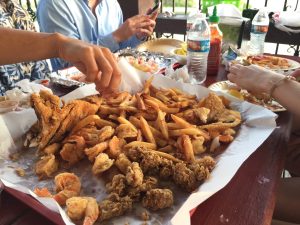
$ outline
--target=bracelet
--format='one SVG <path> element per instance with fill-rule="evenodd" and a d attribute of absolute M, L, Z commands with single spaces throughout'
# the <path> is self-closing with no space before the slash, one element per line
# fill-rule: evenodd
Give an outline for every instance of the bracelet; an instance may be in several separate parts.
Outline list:
<path fill-rule="evenodd" d="M 279 87 L 281 84 L 286 82 L 287 81 L 296 81 L 296 78 L 292 76 L 288 75 L 286 76 L 275 83 L 273 85 L 270 90 L 269 95 L 271 98 L 273 94 L 273 93 L 277 87 Z"/>

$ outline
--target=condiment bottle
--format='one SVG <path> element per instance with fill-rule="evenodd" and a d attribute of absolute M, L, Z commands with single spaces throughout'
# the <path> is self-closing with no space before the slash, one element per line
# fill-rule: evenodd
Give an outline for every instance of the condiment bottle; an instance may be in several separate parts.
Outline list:
<path fill-rule="evenodd" d="M 208 57 L 207 75 L 217 75 L 218 73 L 220 63 L 221 55 L 221 49 L 223 36 L 222 32 L 219 28 L 218 24 L 219 20 L 219 18 L 217 15 L 217 10 L 216 6 L 214 6 L 213 13 L 209 18 L 209 25 L 211 34 L 210 45 L 210 51 Z"/>

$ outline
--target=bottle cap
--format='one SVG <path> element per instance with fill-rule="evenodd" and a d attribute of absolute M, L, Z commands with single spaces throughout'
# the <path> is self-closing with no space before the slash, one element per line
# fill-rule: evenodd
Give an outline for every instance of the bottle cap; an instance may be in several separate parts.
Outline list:
<path fill-rule="evenodd" d="M 217 14 L 217 8 L 218 7 L 214 6 L 213 13 L 214 14 L 209 17 L 209 22 L 218 23 L 220 19 L 219 15 L 218 17 Z"/>

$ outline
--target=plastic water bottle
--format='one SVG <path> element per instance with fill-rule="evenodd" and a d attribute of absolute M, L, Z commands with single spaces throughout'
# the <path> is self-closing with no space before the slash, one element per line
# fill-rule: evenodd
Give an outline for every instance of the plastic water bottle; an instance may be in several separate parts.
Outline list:
<path fill-rule="evenodd" d="M 252 55 L 262 55 L 264 52 L 264 44 L 269 25 L 269 19 L 267 11 L 263 8 L 258 11 L 253 20 L 252 23 L 251 31 L 250 36 L 250 45 L 249 54 Z"/>
<path fill-rule="evenodd" d="M 204 14 L 200 13 L 195 18 L 190 29 L 187 33 L 187 62 L 188 72 L 190 76 L 190 82 L 193 84 L 202 84 L 206 80 L 207 72 L 207 60 L 210 48 L 210 29 L 207 22 Z"/>
<path fill-rule="evenodd" d="M 187 20 L 187 22 L 186 31 L 189 32 L 195 19 L 196 19 L 196 17 L 200 15 L 200 10 L 196 8 L 193 8 L 188 15 Z"/>

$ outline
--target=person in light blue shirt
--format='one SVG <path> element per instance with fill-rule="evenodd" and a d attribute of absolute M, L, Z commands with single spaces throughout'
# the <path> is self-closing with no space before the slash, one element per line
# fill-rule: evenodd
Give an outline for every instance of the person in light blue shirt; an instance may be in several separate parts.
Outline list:
<path fill-rule="evenodd" d="M 91 43 L 100 45 L 108 48 L 113 52 L 123 48 L 136 46 L 147 37 L 151 35 L 155 26 L 156 13 L 149 15 L 137 15 L 128 19 L 123 24 L 123 13 L 117 0 L 40 0 L 37 9 L 37 17 L 40 28 L 41 31 L 50 33 L 57 32 L 73 38 L 79 39 Z M 59 59 L 52 59 L 51 62 L 54 71 L 73 66 Z"/>

